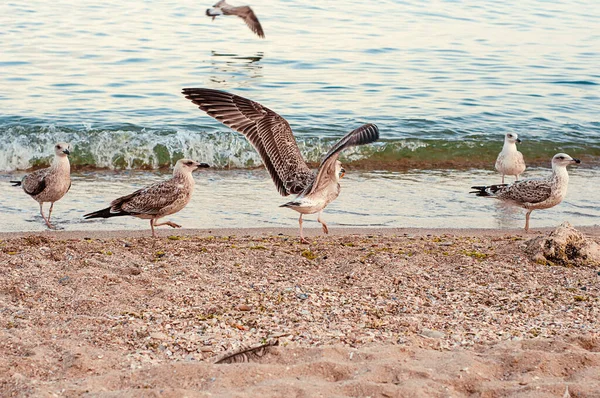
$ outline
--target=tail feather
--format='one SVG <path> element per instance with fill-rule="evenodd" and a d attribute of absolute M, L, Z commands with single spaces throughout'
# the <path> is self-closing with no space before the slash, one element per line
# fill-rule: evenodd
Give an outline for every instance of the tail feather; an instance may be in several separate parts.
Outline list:
<path fill-rule="evenodd" d="M 478 196 L 485 197 L 491 197 L 496 196 L 497 193 L 501 191 L 510 184 L 495 184 L 497 185 L 483 186 L 472 186 L 471 189 L 475 189 L 475 191 L 471 191 L 468 193 L 475 193 L 477 197 Z"/>
<path fill-rule="evenodd" d="M 113 212 L 111 212 L 111 207 L 107 207 L 107 208 L 97 211 L 86 214 L 83 216 L 85 219 L 98 218 L 107 218 L 119 216 L 124 216 L 132 214 L 127 212 L 122 211 L 117 213 Z"/>
<path fill-rule="evenodd" d="M 285 203 L 279 206 L 280 207 L 298 207 L 302 204 L 299 202 L 295 201 L 292 201 Z"/>
<path fill-rule="evenodd" d="M 12 181 L 8 181 L 12 184 L 14 184 L 11 186 L 20 186 L 22 185 L 22 181 L 16 181 L 10 180 Z"/>

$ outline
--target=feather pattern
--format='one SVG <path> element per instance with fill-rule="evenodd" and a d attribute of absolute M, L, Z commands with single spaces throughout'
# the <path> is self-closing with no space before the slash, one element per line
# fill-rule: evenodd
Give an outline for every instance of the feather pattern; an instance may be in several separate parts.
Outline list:
<path fill-rule="evenodd" d="M 108 208 L 92 213 L 84 215 L 86 219 L 99 217 L 106 218 L 117 216 L 130 215 L 142 218 L 158 218 L 175 213 L 184 208 L 190 200 L 193 190 L 193 185 L 183 176 L 176 176 L 171 179 L 157 183 L 136 191 L 128 195 L 113 200 Z"/>
<path fill-rule="evenodd" d="M 547 180 L 539 180 L 531 179 L 529 180 L 519 181 L 501 190 L 496 194 L 499 199 L 508 200 L 520 203 L 539 203 L 548 199 L 552 194 L 552 188 L 551 181 Z"/>
<path fill-rule="evenodd" d="M 257 151 L 261 157 L 279 193 L 283 196 L 300 193 L 309 185 L 315 177 L 313 172 L 309 169 L 300 152 L 291 128 L 286 120 L 275 112 L 251 100 L 232 94 L 216 90 L 196 88 L 184 88 L 182 94 L 210 116 L 245 136 Z"/>
<path fill-rule="evenodd" d="M 25 176 L 22 181 L 22 185 L 23 189 L 28 195 L 33 196 L 40 194 L 46 187 L 46 183 L 45 179 L 48 173 L 48 169 L 42 169 L 33 172 Z"/>
<path fill-rule="evenodd" d="M 336 179 L 336 169 L 335 165 L 340 153 L 345 149 L 354 146 L 363 145 L 375 142 L 379 139 L 379 131 L 376 125 L 372 124 L 365 124 L 349 133 L 336 143 L 324 157 L 321 163 L 316 177 L 310 185 L 304 190 L 303 194 L 310 194 L 314 193 L 323 187 L 329 184 Z"/>
<path fill-rule="evenodd" d="M 270 352 L 271 347 L 279 345 L 279 339 L 272 339 L 263 344 L 258 345 L 249 347 L 243 347 L 231 353 L 225 355 L 218 359 L 214 364 L 227 364 L 236 363 L 249 362 L 257 360 L 261 358 Z"/>

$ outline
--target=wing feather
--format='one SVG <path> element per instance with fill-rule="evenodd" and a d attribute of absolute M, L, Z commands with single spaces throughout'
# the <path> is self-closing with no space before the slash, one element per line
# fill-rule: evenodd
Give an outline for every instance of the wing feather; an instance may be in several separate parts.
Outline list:
<path fill-rule="evenodd" d="M 217 90 L 197 88 L 183 88 L 183 94 L 190 100 L 209 115 L 227 126 L 244 135 L 260 155 L 267 169 L 279 192 L 283 196 L 300 193 L 312 180 L 314 176 L 303 159 L 288 122 L 278 114 L 254 101 L 232 94 Z"/>
<path fill-rule="evenodd" d="M 539 203 L 548 199 L 552 194 L 552 189 L 550 181 L 546 180 L 536 180 L 533 179 L 529 180 L 518 181 L 499 192 L 497 196 L 501 199 L 510 200 L 520 203 Z"/>
<path fill-rule="evenodd" d="M 328 184 L 331 180 L 335 178 L 335 163 L 338 158 L 340 153 L 345 149 L 354 146 L 364 145 L 374 142 L 379 139 L 379 132 L 378 127 L 374 124 L 365 124 L 349 133 L 337 142 L 324 157 L 319 168 L 317 175 L 313 183 L 304 191 L 308 194 L 313 193 L 322 187 Z"/>
<path fill-rule="evenodd" d="M 173 204 L 176 200 L 180 199 L 182 194 L 181 183 L 174 179 L 165 181 L 154 184 L 136 191 L 130 194 L 116 199 L 111 202 L 111 213 L 117 213 L 124 212 L 135 215 L 143 214 L 148 215 L 156 215 L 163 209 Z"/>
<path fill-rule="evenodd" d="M 35 196 L 43 192 L 46 187 L 46 181 L 45 179 L 48 173 L 48 169 L 42 169 L 31 173 L 27 175 L 23 178 L 22 185 L 25 192 L 31 196 Z"/>

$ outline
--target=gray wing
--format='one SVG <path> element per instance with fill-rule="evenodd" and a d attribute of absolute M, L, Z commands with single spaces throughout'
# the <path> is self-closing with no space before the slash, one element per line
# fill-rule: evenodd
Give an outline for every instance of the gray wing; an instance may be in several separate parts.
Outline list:
<path fill-rule="evenodd" d="M 265 37 L 262 27 L 258 19 L 252 9 L 248 6 L 241 6 L 239 7 L 223 7 L 222 10 L 224 15 L 235 15 L 243 19 L 244 21 L 251 30 L 260 37 L 263 38 Z"/>
<path fill-rule="evenodd" d="M 197 88 L 183 88 L 183 94 L 190 100 L 209 115 L 227 126 L 244 135 L 259 153 L 279 192 L 283 196 L 301 193 L 315 177 L 308 167 L 301 154 L 288 122 L 281 116 L 258 103 L 236 95 L 217 90 Z"/>
<path fill-rule="evenodd" d="M 136 215 L 140 214 L 153 215 L 158 213 L 166 207 L 171 205 L 184 194 L 177 181 L 171 179 L 169 180 L 154 184 L 136 191 L 131 194 L 116 199 L 111 202 L 111 213 L 117 213 L 124 212 Z"/>
<path fill-rule="evenodd" d="M 25 176 L 22 181 L 22 186 L 25 192 L 30 195 L 33 196 L 37 195 L 44 191 L 46 187 L 46 181 L 45 179 L 48 173 L 48 169 L 42 169 L 31 173 Z"/>
<path fill-rule="evenodd" d="M 312 185 L 304 191 L 308 194 L 318 191 L 322 187 L 328 185 L 335 177 L 335 163 L 338 158 L 340 153 L 345 149 L 354 146 L 364 145 L 374 142 L 379 139 L 379 132 L 378 127 L 374 124 L 365 124 L 349 133 L 334 145 L 324 157 L 321 163 L 316 177 Z"/>
<path fill-rule="evenodd" d="M 552 194 L 552 189 L 550 181 L 546 180 L 524 180 L 515 183 L 509 186 L 500 192 L 497 197 L 501 199 L 510 200 L 520 203 L 538 203 L 547 200 Z"/>

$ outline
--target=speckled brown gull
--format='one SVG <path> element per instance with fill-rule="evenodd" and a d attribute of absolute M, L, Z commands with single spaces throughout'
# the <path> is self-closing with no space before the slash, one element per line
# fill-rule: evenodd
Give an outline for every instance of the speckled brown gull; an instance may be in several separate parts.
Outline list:
<path fill-rule="evenodd" d="M 518 181 L 512 184 L 505 184 L 486 186 L 474 186 L 471 188 L 477 190 L 470 193 L 475 193 L 479 196 L 496 198 L 514 205 L 527 209 L 526 218 L 525 231 L 529 231 L 529 220 L 532 210 L 552 208 L 562 202 L 567 192 L 569 177 L 566 167 L 571 164 L 580 163 L 580 159 L 575 159 L 564 153 L 558 153 L 552 159 L 552 173 L 550 177 L 543 179 L 533 179 Z"/>
<path fill-rule="evenodd" d="M 519 176 L 525 171 L 526 167 L 522 153 L 517 150 L 516 143 L 521 143 L 521 141 L 516 133 L 506 133 L 503 147 L 497 158 L 495 165 L 496 170 L 502 175 L 502 184 L 504 184 L 504 179 L 505 175 L 514 175 L 517 181 L 519 180 Z"/>
<path fill-rule="evenodd" d="M 49 229 L 55 228 L 50 221 L 54 203 L 62 198 L 69 190 L 71 186 L 70 173 L 70 163 L 68 158 L 70 146 L 68 143 L 61 143 L 54 145 L 54 151 L 55 155 L 52 163 L 50 167 L 35 171 L 27 175 L 20 181 L 10 181 L 15 186 L 22 186 L 23 190 L 40 204 L 40 213 Z M 49 210 L 48 217 L 46 218 L 43 211 L 43 205 L 46 201 L 51 203 Z"/>
<path fill-rule="evenodd" d="M 337 159 L 341 151 L 349 147 L 368 144 L 376 141 L 379 137 L 379 130 L 375 124 L 366 124 L 350 132 L 334 145 L 324 157 L 316 174 L 311 171 L 302 156 L 299 149 L 290 126 L 283 117 L 258 103 L 236 95 L 217 90 L 197 88 L 185 88 L 182 93 L 207 114 L 245 136 L 259 153 L 281 196 L 297 194 L 296 199 L 281 206 L 292 208 L 300 213 L 299 222 L 301 242 L 307 243 L 302 232 L 302 214 L 319 213 L 318 220 L 321 224 L 324 232 L 328 233 L 327 225 L 321 218 L 321 211 L 340 194 L 339 179 L 344 175 L 344 170 Z"/>
<path fill-rule="evenodd" d="M 179 159 L 175 165 L 172 178 L 162 182 L 156 183 L 125 196 L 116 199 L 111 202 L 110 206 L 104 209 L 83 215 L 85 219 L 98 218 L 107 218 L 119 216 L 131 216 L 143 219 L 149 219 L 153 238 L 155 235 L 154 227 L 166 225 L 176 228 L 182 227 L 170 221 L 155 223 L 159 219 L 178 212 L 189 203 L 194 189 L 194 180 L 192 173 L 195 169 L 210 167 L 205 163 L 200 163 L 187 159 Z"/>
<path fill-rule="evenodd" d="M 212 17 L 213 21 L 218 15 L 233 15 L 242 18 L 250 29 L 261 38 L 265 37 L 261 24 L 253 11 L 249 6 L 240 6 L 236 7 L 226 3 L 226 0 L 221 0 L 211 8 L 206 10 L 206 15 Z"/>

